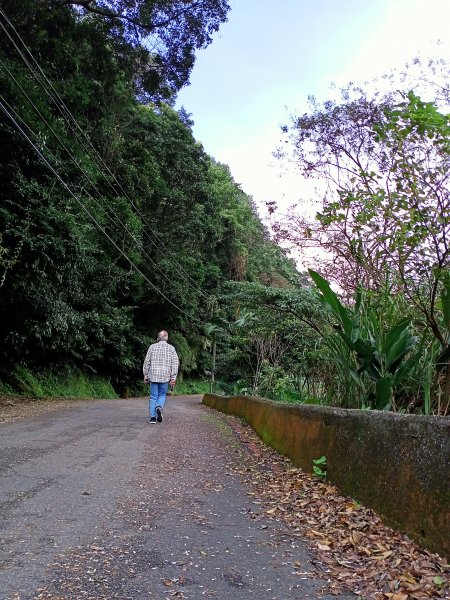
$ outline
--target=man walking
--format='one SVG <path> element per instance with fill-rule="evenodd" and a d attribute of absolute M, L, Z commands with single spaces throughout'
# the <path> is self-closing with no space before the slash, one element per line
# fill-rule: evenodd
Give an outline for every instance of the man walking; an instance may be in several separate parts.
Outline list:
<path fill-rule="evenodd" d="M 163 419 L 163 409 L 166 399 L 169 384 L 174 385 L 176 380 L 179 364 L 178 356 L 174 347 L 168 343 L 168 335 L 167 331 L 160 331 L 157 336 L 157 342 L 151 345 L 148 350 L 144 362 L 143 367 L 144 383 L 150 383 L 149 416 L 149 423 L 153 424 L 157 422 L 161 423 Z"/>

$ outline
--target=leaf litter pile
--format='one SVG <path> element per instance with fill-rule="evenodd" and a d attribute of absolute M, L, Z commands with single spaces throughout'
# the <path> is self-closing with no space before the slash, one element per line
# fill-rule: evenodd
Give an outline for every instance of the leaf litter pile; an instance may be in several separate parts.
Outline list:
<path fill-rule="evenodd" d="M 300 538 L 307 538 L 314 556 L 313 563 L 316 572 L 302 574 L 325 579 L 327 583 L 323 591 L 337 595 L 346 592 L 353 592 L 363 600 L 418 600 L 450 598 L 450 572 L 448 563 L 445 559 L 418 546 L 406 536 L 386 526 L 373 511 L 346 497 L 342 496 L 334 486 L 293 466 L 291 461 L 264 444 L 252 429 L 237 417 L 228 417 L 229 423 L 253 457 L 239 472 L 243 477 L 255 504 L 260 505 L 260 515 L 276 520 L 288 528 L 288 535 Z"/>

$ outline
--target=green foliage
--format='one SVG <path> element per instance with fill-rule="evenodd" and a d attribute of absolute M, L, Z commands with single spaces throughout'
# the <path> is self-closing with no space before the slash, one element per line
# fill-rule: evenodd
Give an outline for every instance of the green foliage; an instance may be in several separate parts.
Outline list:
<path fill-rule="evenodd" d="M 447 584 L 447 580 L 441 577 L 441 576 L 437 576 L 433 578 L 433 582 L 438 588 L 442 588 Z"/>
<path fill-rule="evenodd" d="M 373 94 L 352 85 L 342 91 L 341 100 L 320 104 L 312 98 L 309 113 L 295 118 L 285 132 L 291 134 L 294 157 L 303 175 L 326 181 L 323 206 L 314 223 L 295 214 L 276 227 L 278 238 L 287 240 L 303 248 L 322 248 L 327 258 L 327 278 L 337 284 L 346 299 L 354 297 L 360 287 L 372 294 L 371 302 L 379 317 L 383 314 L 384 290 L 387 280 L 390 293 L 403 298 L 407 316 L 427 344 L 431 335 L 441 345 L 441 354 L 434 356 L 434 381 L 427 388 L 430 402 L 442 415 L 447 411 L 450 400 L 450 348 L 449 344 L 447 282 L 450 265 L 450 198 L 448 186 L 448 174 L 450 170 L 450 117 L 439 109 L 439 105 L 447 107 L 449 98 L 448 67 L 445 63 L 441 81 L 434 77 L 436 62 L 431 61 L 427 67 L 428 72 L 409 84 L 407 90 Z M 390 374 L 386 373 L 376 382 L 378 398 L 387 398 L 395 385 Z M 343 335 L 357 335 L 357 323 L 349 323 L 344 311 L 338 315 Z M 429 82 L 427 95 L 433 94 L 434 101 L 423 101 L 416 90 L 425 81 Z M 386 320 L 382 325 L 385 336 L 390 328 L 403 328 L 399 320 Z M 400 345 L 408 344 L 408 333 L 392 330 Z M 408 387 L 413 367 L 402 377 L 404 390 Z M 418 405 L 414 392 L 409 405 Z M 443 405 L 437 398 L 445 399 Z"/>
<path fill-rule="evenodd" d="M 5 375 L 9 383 L 1 382 L 0 393 L 11 395 L 16 395 L 37 398 L 50 398 L 54 397 L 67 398 L 117 398 L 117 395 L 111 384 L 107 379 L 93 375 L 87 375 L 76 369 L 50 370 L 33 371 L 22 366 L 17 366 L 13 371 Z"/>
<path fill-rule="evenodd" d="M 212 40 L 212 36 L 226 19 L 229 6 L 225 0 L 209 0 L 201 2 L 187 3 L 183 0 L 134 0 L 125 4 L 108 2 L 93 6 L 91 3 L 80 0 L 74 0 L 69 3 L 74 7 L 78 7 L 78 13 L 110 29 L 110 39 L 117 50 L 126 48 L 134 61 L 133 71 L 135 88 L 142 100 L 155 93 L 155 87 L 160 95 L 169 96 L 187 84 L 195 59 L 195 50 L 209 46 Z M 126 61 L 122 68 L 130 68 Z"/>
<path fill-rule="evenodd" d="M 299 384 L 302 378 L 301 369 L 308 369 L 308 364 L 300 361 L 300 357 L 317 337 L 311 329 L 311 325 L 319 315 L 319 304 L 313 297 L 310 290 L 298 284 L 292 284 L 288 287 L 276 288 L 256 283 L 233 283 L 226 287 L 224 298 L 225 303 L 235 307 L 235 320 L 230 330 L 230 339 L 233 343 L 236 362 L 241 362 L 243 356 L 251 370 L 251 379 L 247 377 L 247 387 L 251 388 L 253 393 L 273 398 L 277 394 L 277 390 L 285 387 L 287 377 L 290 372 L 297 375 L 291 379 Z M 241 369 L 238 377 L 242 379 L 244 374 Z"/>
<path fill-rule="evenodd" d="M 320 292 L 319 299 L 329 307 L 338 323 L 333 327 L 351 353 L 336 352 L 334 359 L 342 366 L 347 369 L 349 374 L 363 391 L 366 387 L 364 375 L 374 382 L 375 388 L 369 391 L 366 396 L 372 407 L 377 409 L 396 408 L 395 393 L 399 393 L 400 386 L 409 373 L 419 361 L 420 353 L 412 354 L 418 339 L 410 333 L 410 318 L 404 318 L 391 325 L 383 322 L 375 310 L 367 302 L 363 291 L 359 290 L 353 310 L 343 305 L 327 281 L 316 272 L 310 269 L 309 273 Z M 332 342 L 331 347 L 335 352 L 340 349 L 338 345 Z"/>
<path fill-rule="evenodd" d="M 205 380 L 191 379 L 186 379 L 182 381 L 177 381 L 174 391 L 175 395 L 179 395 L 202 394 L 209 393 L 209 382 Z"/>
<path fill-rule="evenodd" d="M 208 393 L 210 391 L 209 387 L 209 383 L 207 380 L 184 378 L 178 378 L 172 394 L 179 395 L 202 394 Z M 128 388 L 128 397 L 149 397 L 149 385 L 142 382 L 140 379 L 139 381 L 131 382 Z"/>
<path fill-rule="evenodd" d="M 423 358 L 423 364 L 420 364 L 419 376 L 423 386 L 423 394 L 424 398 L 423 407 L 423 414 L 428 415 L 433 414 L 434 410 L 433 404 L 434 399 L 433 390 L 433 384 L 435 376 L 435 366 L 437 362 L 437 358 L 440 353 L 438 344 L 433 340 L 426 349 L 425 347 Z"/>
<path fill-rule="evenodd" d="M 434 102 L 425 102 L 411 90 L 406 93 L 402 93 L 405 102 L 400 103 L 393 109 L 386 109 L 387 122 L 383 125 L 375 125 L 374 130 L 378 136 L 377 141 L 390 139 L 388 133 L 392 132 L 396 135 L 406 140 L 411 134 L 416 133 L 420 136 L 425 136 L 444 147 L 445 152 L 449 152 L 448 138 L 450 137 L 450 120 L 449 116 L 441 114 L 438 110 Z"/>
<path fill-rule="evenodd" d="M 184 375 L 196 370 L 197 364 L 198 346 L 190 345 L 185 337 L 181 334 L 177 332 L 170 332 L 170 342 L 175 348 L 180 360 L 180 373 Z"/>
<path fill-rule="evenodd" d="M 325 478 L 327 474 L 326 465 L 327 467 L 327 461 L 326 456 L 321 456 L 321 457 L 317 459 L 313 459 L 313 471 L 316 476 L 320 478 Z"/>
<path fill-rule="evenodd" d="M 292 262 L 270 241 L 250 198 L 239 188 L 226 166 L 217 164 L 193 137 L 189 115 L 161 102 L 187 81 L 196 48 L 205 47 L 227 14 L 228 4 L 223 0 L 190 3 L 135 0 L 122 12 L 122 6 L 102 3 L 93 14 L 88 3 L 64 2 L 50 8 L 50 2 L 8 1 L 1 6 L 43 71 L 26 66 L 6 35 L 0 39 L 2 96 L 29 136 L 68 186 L 62 186 L 5 114 L 0 119 L 0 359 L 4 371 L 13 370 L 15 364 L 26 364 L 31 371 L 76 369 L 110 379 L 117 389 L 134 388 L 149 338 L 162 328 L 168 329 L 181 357 L 182 375 L 201 376 L 211 367 L 212 353 L 202 325 L 211 318 L 211 298 L 217 298 L 224 283 L 230 279 L 242 281 L 266 279 L 286 281 L 296 275 Z M 222 370 L 230 379 L 232 370 L 225 368 L 225 358 L 234 352 L 223 336 Z M 160 41 L 151 55 L 145 47 L 151 37 Z M 5 23 L 18 45 L 22 43 L 9 25 Z M 247 365 L 241 365 L 243 375 L 249 370 Z M 137 22 L 130 30 L 130 16 Z"/>
<path fill-rule="evenodd" d="M 444 327 L 446 328 L 448 333 L 450 333 L 450 272 L 447 270 L 442 272 L 440 276 L 442 282 L 441 295 L 441 303 L 436 305 L 442 310 Z"/>

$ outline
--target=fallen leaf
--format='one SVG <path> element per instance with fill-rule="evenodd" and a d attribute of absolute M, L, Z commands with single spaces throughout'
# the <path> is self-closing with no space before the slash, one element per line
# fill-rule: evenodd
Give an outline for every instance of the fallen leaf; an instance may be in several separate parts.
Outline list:
<path fill-rule="evenodd" d="M 240 466 L 239 470 L 251 467 L 251 476 L 245 474 L 244 482 L 254 503 L 261 507 L 250 516 L 257 519 L 266 514 L 274 515 L 288 527 L 289 535 L 309 540 L 313 556 L 311 573 L 302 573 L 302 569 L 296 566 L 295 552 L 291 554 L 296 576 L 317 577 L 326 580 L 320 594 L 332 593 L 337 596 L 355 592 L 361 598 L 403 600 L 434 600 L 450 598 L 446 593 L 448 565 L 445 559 L 418 546 L 405 535 L 386 526 L 374 511 L 357 503 L 352 499 L 339 494 L 338 490 L 298 468 L 293 467 L 291 462 L 263 443 L 251 428 L 235 417 L 227 416 L 228 421 L 239 437 L 246 437 L 249 456 Z"/>
<path fill-rule="evenodd" d="M 400 578 L 402 581 L 406 581 L 413 584 L 416 583 L 416 580 L 411 574 L 407 573 L 403 573 L 400 577 Z"/>
<path fill-rule="evenodd" d="M 278 507 L 275 507 L 271 509 L 265 511 L 265 513 L 270 515 L 274 514 L 277 510 Z"/>
<path fill-rule="evenodd" d="M 319 543 L 318 546 L 319 550 L 328 551 L 332 549 L 327 545 Z"/>
<path fill-rule="evenodd" d="M 364 537 L 364 534 L 360 533 L 362 532 L 354 531 L 351 535 L 351 540 L 354 545 L 358 545 L 360 540 Z"/>

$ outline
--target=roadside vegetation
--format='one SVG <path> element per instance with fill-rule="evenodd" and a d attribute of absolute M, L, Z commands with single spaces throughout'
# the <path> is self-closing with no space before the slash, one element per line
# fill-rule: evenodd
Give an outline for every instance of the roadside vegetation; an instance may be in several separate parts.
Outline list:
<path fill-rule="evenodd" d="M 79 370 L 66 369 L 42 371 L 31 371 L 23 367 L 17 367 L 14 371 L 4 376 L 4 380 L 0 384 L 0 397 L 23 397 L 36 399 L 51 398 L 114 398 L 118 397 L 112 385 L 105 378 L 93 375 L 88 375 Z"/>
<path fill-rule="evenodd" d="M 254 394 L 285 402 L 307 402 L 351 408 L 391 410 L 420 414 L 448 415 L 450 398 L 450 276 L 449 263 L 450 91 L 447 66 L 439 61 L 412 66 L 384 92 L 349 86 L 337 100 L 321 103 L 312 98 L 310 111 L 283 127 L 287 142 L 281 156 L 288 156 L 305 178 L 317 178 L 320 207 L 315 217 L 308 218 L 300 205 L 284 215 L 270 202 L 272 232 L 261 220 L 253 201 L 234 180 L 228 168 L 211 157 L 193 136 L 191 115 L 173 108 L 177 91 L 188 82 L 197 50 L 206 46 L 225 19 L 230 6 L 223 0 L 193 3 L 135 0 L 132 13 L 112 9 L 112 2 L 93 12 L 90 2 L 4 1 L 0 13 L 0 84 L 0 394 L 36 397 L 107 397 L 146 395 L 141 379 L 142 359 L 157 330 L 167 329 L 182 361 L 176 393 Z M 299 269 L 287 250 L 293 247 L 305 268 Z"/>
<path fill-rule="evenodd" d="M 338 100 L 320 103 L 311 98 L 311 112 L 294 118 L 284 129 L 291 144 L 290 157 L 306 178 L 314 178 L 323 183 L 321 208 L 312 220 L 296 209 L 273 223 L 277 239 L 290 244 L 300 251 L 306 265 L 313 250 L 322 260 L 311 262 L 308 272 L 327 317 L 319 326 L 322 346 L 335 370 L 326 394 L 332 394 L 334 403 L 356 407 L 445 415 L 450 411 L 450 203 L 449 184 L 450 162 L 450 86 L 447 63 L 435 59 L 423 65 L 416 59 L 383 93 L 353 86 L 343 89 Z"/>

